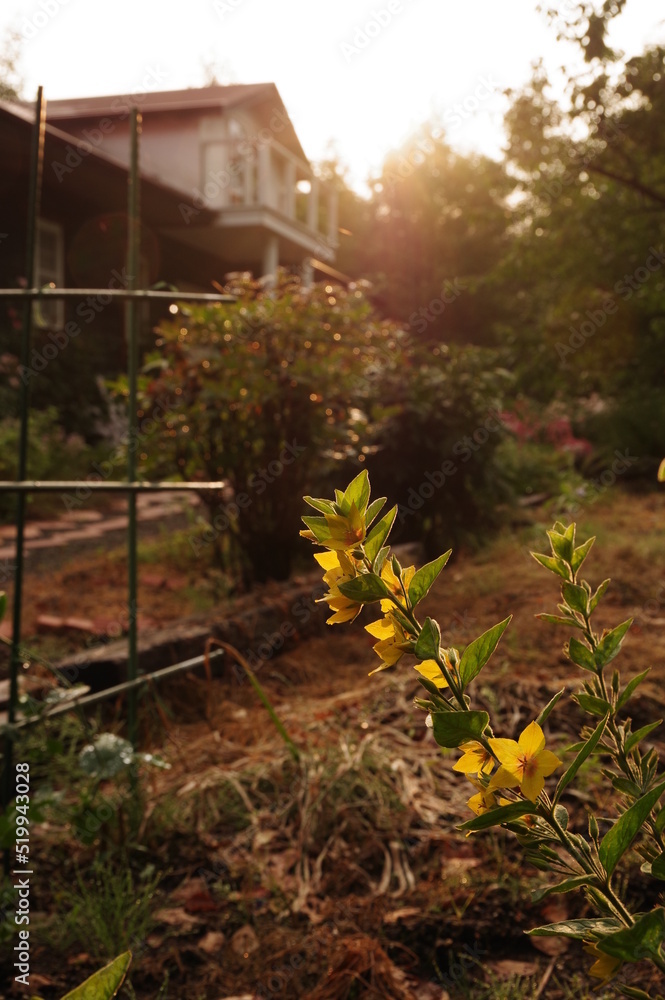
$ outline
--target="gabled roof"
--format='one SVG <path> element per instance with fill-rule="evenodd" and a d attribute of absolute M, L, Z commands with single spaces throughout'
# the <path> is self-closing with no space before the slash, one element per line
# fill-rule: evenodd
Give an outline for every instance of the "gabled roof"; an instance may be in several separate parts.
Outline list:
<path fill-rule="evenodd" d="M 252 106 L 267 122 L 277 110 L 289 124 L 280 137 L 280 141 L 306 162 L 307 157 L 296 134 L 278 90 L 274 83 L 253 84 L 212 85 L 207 87 L 136 94 L 122 94 L 48 101 L 47 107 L 47 120 L 54 122 L 73 122 L 77 119 L 97 117 L 124 115 L 134 106 L 144 115 L 172 112 L 227 110 L 243 105 Z"/>
<path fill-rule="evenodd" d="M 121 94 L 49 101 L 47 107 L 48 117 L 52 119 L 63 118 L 89 117 L 91 115 L 117 114 L 119 106 L 137 106 L 142 113 L 212 108 L 228 108 L 264 96 L 270 97 L 277 92 L 273 83 L 255 84 L 212 85 L 207 87 L 145 93 L 137 95 Z"/>

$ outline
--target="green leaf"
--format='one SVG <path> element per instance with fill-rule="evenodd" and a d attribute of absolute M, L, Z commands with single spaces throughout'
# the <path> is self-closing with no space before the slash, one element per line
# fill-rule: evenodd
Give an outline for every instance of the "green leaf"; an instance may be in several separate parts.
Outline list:
<path fill-rule="evenodd" d="M 538 725 L 542 726 L 549 716 L 559 700 L 565 692 L 565 687 L 556 693 L 540 713 L 536 720 Z"/>
<path fill-rule="evenodd" d="M 560 936 L 582 940 L 587 939 L 597 940 L 605 935 L 621 929 L 622 925 L 617 918 L 598 918 L 576 919 L 553 923 L 541 926 L 525 932 L 533 936 Z"/>
<path fill-rule="evenodd" d="M 318 541 L 324 545 L 331 537 L 331 532 L 328 524 L 325 518 L 321 518 L 309 516 L 304 516 L 302 520 L 312 532 Z"/>
<path fill-rule="evenodd" d="M 324 514 L 335 514 L 335 504 L 331 501 L 323 499 L 319 499 L 308 496 L 304 496 L 303 498 L 306 503 L 310 506 Z"/>
<path fill-rule="evenodd" d="M 614 776 L 612 779 L 612 784 L 615 789 L 623 794 L 627 795 L 633 799 L 638 799 L 642 793 L 642 788 L 635 782 L 620 776 Z"/>
<path fill-rule="evenodd" d="M 574 618 L 567 616 L 559 616 L 547 613 L 540 613 L 535 616 L 539 620 L 554 624 L 563 624 L 569 626 L 573 626 L 580 627 L 579 622 Z"/>
<path fill-rule="evenodd" d="M 420 660 L 433 659 L 438 659 L 441 640 L 441 635 L 438 623 L 427 616 L 423 625 L 415 647 L 415 654 Z"/>
<path fill-rule="evenodd" d="M 520 801 L 488 811 L 462 824 L 458 829 L 474 832 L 487 829 L 493 826 L 513 821 L 529 814 L 535 814 L 537 810 L 537 804 L 525 801 Z"/>
<path fill-rule="evenodd" d="M 590 537 L 585 543 L 574 549 L 573 556 L 571 562 L 574 573 L 577 573 L 589 552 L 595 541 L 595 537 Z"/>
<path fill-rule="evenodd" d="M 589 614 L 593 612 L 604 595 L 611 581 L 609 578 L 601 583 L 594 594 L 591 598 L 589 604 Z"/>
<path fill-rule="evenodd" d="M 533 891 L 531 898 L 532 902 L 538 902 L 550 895 L 555 894 L 562 894 L 573 890 L 584 885 L 587 885 L 594 881 L 593 876 L 587 875 L 579 875 L 565 880 L 552 886 L 544 887 Z"/>
<path fill-rule="evenodd" d="M 482 711 L 455 711 L 453 712 L 440 712 L 432 713 L 433 729 L 434 736 L 438 745 L 447 748 L 457 748 L 464 742 L 471 740 L 478 740 L 483 734 L 489 723 L 489 714 Z"/>
<path fill-rule="evenodd" d="M 569 577 L 569 571 L 563 562 L 547 555 L 531 552 L 534 559 L 547 569 L 568 581 Z"/>
<path fill-rule="evenodd" d="M 432 696 L 436 696 L 438 704 L 443 701 L 441 689 L 437 688 L 434 682 L 425 677 L 421 674 L 417 674 L 417 679 L 421 684 Z"/>
<path fill-rule="evenodd" d="M 583 614 L 587 613 L 589 597 L 588 593 L 583 587 L 567 582 L 562 585 L 562 595 L 569 606 L 574 610 Z"/>
<path fill-rule="evenodd" d="M 369 559 L 374 562 L 382 549 L 385 541 L 391 531 L 398 509 L 395 505 L 373 528 L 368 535 L 364 544 L 365 551 Z"/>
<path fill-rule="evenodd" d="M 349 581 L 339 584 L 339 589 L 343 595 L 360 604 L 376 602 L 389 596 L 390 592 L 381 578 L 373 573 L 364 573 Z"/>
<path fill-rule="evenodd" d="M 478 675 L 493 653 L 504 631 L 512 619 L 512 615 L 485 632 L 466 647 L 461 658 L 459 670 L 463 688 L 467 687 L 470 682 Z"/>
<path fill-rule="evenodd" d="M 597 666 L 601 668 L 608 664 L 615 657 L 619 651 L 624 637 L 632 624 L 633 619 L 629 619 L 608 633 L 601 639 L 595 651 L 595 658 Z"/>
<path fill-rule="evenodd" d="M 593 751 L 600 740 L 607 725 L 608 717 L 606 716 L 598 725 L 575 758 L 559 780 L 552 802 L 557 803 L 565 789 L 574 778 L 582 765 Z"/>
<path fill-rule="evenodd" d="M 651 872 L 654 877 L 660 880 L 665 880 L 665 854 L 661 853 L 651 864 Z"/>
<path fill-rule="evenodd" d="M 90 977 L 83 983 L 72 991 L 67 993 L 63 1000 L 110 1000 L 115 997 L 124 980 L 132 959 L 131 952 L 125 952 Z"/>
<path fill-rule="evenodd" d="M 656 820 L 656 828 L 659 833 L 662 833 L 665 828 L 665 807 L 659 813 Z"/>
<path fill-rule="evenodd" d="M 665 789 L 665 781 L 663 781 L 629 808 L 606 834 L 600 844 L 599 849 L 599 858 L 608 874 L 611 875 L 623 854 L 627 851 L 652 809 L 656 804 Z"/>
<path fill-rule="evenodd" d="M 618 984 L 617 987 L 621 995 L 630 998 L 630 1000 L 664 1000 L 661 996 L 654 998 L 653 996 L 638 988 L 627 986 L 622 984 Z"/>
<path fill-rule="evenodd" d="M 661 907 L 656 907 L 651 911 L 638 917 L 633 925 L 604 937 L 597 943 L 601 951 L 623 961 L 636 962 L 643 959 L 660 960 L 662 956 L 660 949 L 665 936 L 665 910 Z"/>
<path fill-rule="evenodd" d="M 593 653 L 585 644 L 581 642 L 575 637 L 571 637 L 568 647 L 568 654 L 573 663 L 574 663 L 583 669 L 596 674 L 597 670 Z"/>
<path fill-rule="evenodd" d="M 449 549 L 448 551 L 433 561 L 423 566 L 414 574 L 409 587 L 408 595 L 412 606 L 415 607 L 427 594 L 438 576 L 446 564 L 453 549 Z"/>
<path fill-rule="evenodd" d="M 572 542 L 565 534 L 561 534 L 553 530 L 549 530 L 547 533 L 551 544 L 553 555 L 567 562 L 571 561 L 573 553 L 573 547 Z"/>
<path fill-rule="evenodd" d="M 383 566 L 390 552 L 389 546 L 383 546 L 373 561 L 373 571 L 380 575 Z"/>
<path fill-rule="evenodd" d="M 572 696 L 584 710 L 594 715 L 603 716 L 607 714 L 611 709 L 611 705 L 603 699 L 583 693 L 579 693 Z"/>
<path fill-rule="evenodd" d="M 628 701 L 641 682 L 646 678 L 649 673 L 651 668 L 647 668 L 647 669 L 635 677 L 631 679 L 622 693 L 619 697 L 617 703 L 617 713 L 622 707 Z"/>
<path fill-rule="evenodd" d="M 382 509 L 387 501 L 387 498 L 383 497 L 384 498 L 378 498 L 369 505 L 365 514 L 366 522 L 366 526 L 369 527 Z"/>
<path fill-rule="evenodd" d="M 651 732 L 661 724 L 663 720 L 660 719 L 641 728 L 628 736 L 625 742 L 625 752 L 627 753 Z"/>
<path fill-rule="evenodd" d="M 351 508 L 354 503 L 360 513 L 364 514 L 367 508 L 370 494 L 370 486 L 368 472 L 364 468 L 352 481 L 347 487 L 341 501 L 340 506 L 344 515 L 348 515 Z"/>

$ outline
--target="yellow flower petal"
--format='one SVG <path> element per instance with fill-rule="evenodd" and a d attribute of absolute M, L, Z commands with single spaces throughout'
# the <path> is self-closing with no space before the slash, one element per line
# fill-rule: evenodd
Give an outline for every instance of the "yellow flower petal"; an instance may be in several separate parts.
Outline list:
<path fill-rule="evenodd" d="M 555 769 L 563 763 L 555 754 L 547 750 L 543 750 L 537 755 L 538 769 L 541 774 L 546 777 L 553 773 Z"/>
<path fill-rule="evenodd" d="M 338 556 L 335 551 L 326 551 L 313 554 L 315 559 L 324 570 L 329 571 L 340 567 Z"/>
<path fill-rule="evenodd" d="M 436 661 L 432 659 L 428 659 L 414 666 L 414 669 L 423 676 L 434 683 L 439 688 L 446 688 L 448 684 L 439 666 Z"/>
<path fill-rule="evenodd" d="M 467 774 L 489 774 L 494 766 L 494 760 L 482 744 L 477 741 L 468 741 L 459 747 L 463 751 L 463 755 L 453 766 L 453 770 Z"/>
<path fill-rule="evenodd" d="M 376 621 L 365 626 L 365 630 L 378 639 L 382 640 L 394 636 L 394 629 L 389 619 L 387 617 Z"/>
<path fill-rule="evenodd" d="M 545 746 L 545 738 L 541 727 L 534 721 L 527 726 L 520 736 L 518 742 L 520 751 L 528 757 L 536 756 Z"/>
<path fill-rule="evenodd" d="M 502 765 L 492 777 L 487 788 L 493 790 L 497 788 L 513 788 L 519 786 L 520 782 L 520 778 L 510 770 Z"/>
<path fill-rule="evenodd" d="M 517 742 L 509 739 L 495 738 L 491 738 L 489 742 L 492 749 L 501 764 L 515 775 L 519 773 L 521 757 L 520 748 Z"/>

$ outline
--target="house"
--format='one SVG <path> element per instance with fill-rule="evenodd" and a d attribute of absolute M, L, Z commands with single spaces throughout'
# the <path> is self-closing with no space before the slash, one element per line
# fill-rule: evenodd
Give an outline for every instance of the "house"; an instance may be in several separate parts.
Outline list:
<path fill-rule="evenodd" d="M 334 268 L 337 225 L 335 191 L 323 197 L 277 91 L 272 83 L 146 94 L 137 100 L 142 114 L 140 145 L 141 257 L 138 287 L 164 286 L 184 291 L 213 292 L 222 286 L 228 271 L 252 271 L 256 277 L 274 274 L 279 265 L 299 272 L 307 281 L 316 272 L 343 279 Z M 127 370 L 122 304 L 103 295 L 103 289 L 126 286 L 127 198 L 131 98 L 119 96 L 48 102 L 42 190 L 37 240 L 35 285 L 102 290 L 97 296 L 35 302 L 30 374 L 34 406 L 56 405 L 68 430 L 80 427 L 99 403 L 94 377 Z M 34 108 L 0 101 L 0 288 L 18 288 L 25 284 L 26 227 L 31 139 L 34 128 Z M 20 302 L 0 300 L 0 354 L 17 355 L 21 311 Z M 165 305 L 142 304 L 142 347 L 155 343 L 151 332 L 165 311 Z"/>
<path fill-rule="evenodd" d="M 222 271 L 247 270 L 258 276 L 274 274 L 279 265 L 309 274 L 312 260 L 325 271 L 334 263 L 337 240 L 336 192 L 331 188 L 324 198 L 275 85 L 267 84 L 212 86 L 196 89 L 146 93 L 133 100 L 120 95 L 48 102 L 46 121 L 95 149 L 129 166 L 129 105 L 135 103 L 141 113 L 140 165 L 143 176 L 182 192 L 177 224 L 160 226 L 161 235 L 176 239 L 181 245 L 210 254 L 220 263 Z"/>

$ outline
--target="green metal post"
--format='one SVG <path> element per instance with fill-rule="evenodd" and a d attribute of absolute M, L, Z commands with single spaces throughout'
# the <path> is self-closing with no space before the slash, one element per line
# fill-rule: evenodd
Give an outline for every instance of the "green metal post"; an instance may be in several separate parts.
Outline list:
<path fill-rule="evenodd" d="M 35 126 L 32 137 L 28 201 L 25 275 L 28 288 L 34 288 L 36 242 L 43 170 L 46 103 L 43 96 L 43 88 L 39 87 L 35 107 Z M 21 627 L 24 551 L 24 538 L 26 495 L 19 492 L 17 499 L 16 565 L 14 575 L 13 624 L 10 670 L 10 686 L 8 720 L 11 726 L 16 717 L 18 698 L 18 675 L 21 662 Z M 29 384 L 22 380 L 20 391 L 20 425 L 18 479 L 23 480 L 27 475 L 29 404 Z M 3 808 L 13 799 L 13 742 L 10 729 L 6 741 L 5 763 L 2 796 Z M 23 311 L 21 350 L 21 364 L 27 368 L 29 361 L 32 321 L 32 298 L 26 298 Z M 10 858 L 6 852 L 5 861 L 6 867 Z"/>
<path fill-rule="evenodd" d="M 136 108 L 132 108 L 130 120 L 130 163 L 128 197 L 128 234 L 127 257 L 128 288 L 135 291 L 138 287 L 140 256 L 139 142 L 141 117 Z M 126 331 L 128 362 L 129 400 L 128 481 L 136 482 L 136 458 L 138 447 L 137 385 L 138 369 L 138 302 L 131 298 L 126 305 Z M 129 622 L 128 645 L 128 681 L 135 681 L 138 672 L 137 631 L 137 493 L 133 490 L 128 497 L 128 612 Z M 128 693 L 128 737 L 135 747 L 137 742 L 137 687 L 132 687 Z"/>

